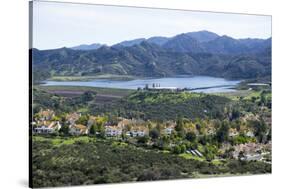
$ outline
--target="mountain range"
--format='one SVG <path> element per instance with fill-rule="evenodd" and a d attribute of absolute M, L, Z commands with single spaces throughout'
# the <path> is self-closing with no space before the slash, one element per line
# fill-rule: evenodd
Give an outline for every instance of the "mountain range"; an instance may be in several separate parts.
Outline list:
<path fill-rule="evenodd" d="M 221 36 L 209 31 L 200 31 L 180 34 L 173 37 L 165 37 L 157 36 L 146 39 L 142 38 L 121 42 L 111 46 L 107 46 L 102 44 L 82 45 L 70 48 L 64 48 L 48 50 L 44 50 L 32 49 L 33 61 L 33 70 L 41 73 L 47 77 L 52 75 L 75 76 L 86 76 L 104 74 L 110 74 L 127 75 L 149 77 L 163 77 L 186 74 L 203 75 L 215 76 L 233 79 L 239 78 L 254 78 L 267 76 L 271 75 L 271 38 L 265 39 L 254 39 L 250 38 L 244 39 L 235 39 L 225 35 Z"/>

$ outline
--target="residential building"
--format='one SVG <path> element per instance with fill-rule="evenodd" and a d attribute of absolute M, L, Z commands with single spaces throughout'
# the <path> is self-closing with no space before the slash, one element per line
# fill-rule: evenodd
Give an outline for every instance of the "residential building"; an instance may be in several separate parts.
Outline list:
<path fill-rule="evenodd" d="M 88 134 L 88 130 L 87 126 L 80 124 L 76 124 L 71 126 L 70 127 L 69 133 L 73 135 L 79 135 Z"/>
<path fill-rule="evenodd" d="M 146 135 L 148 135 L 148 128 L 147 128 L 144 126 L 135 126 L 131 128 L 130 133 L 132 137 L 142 137 Z"/>
<path fill-rule="evenodd" d="M 41 109 L 39 113 L 38 112 L 39 120 L 42 121 L 48 121 L 52 119 L 55 115 L 54 111 L 50 110 L 51 109 L 43 110 Z"/>
<path fill-rule="evenodd" d="M 57 121 L 51 121 L 53 122 L 47 121 L 42 121 L 37 124 L 37 125 L 38 126 L 33 129 L 34 134 L 35 133 L 40 134 L 48 134 L 53 133 L 60 130 L 61 128 L 61 126 L 59 122 Z"/>
<path fill-rule="evenodd" d="M 105 129 L 105 135 L 108 136 L 112 137 L 115 136 L 121 136 L 122 132 L 122 128 L 118 126 L 106 126 Z"/>
<path fill-rule="evenodd" d="M 81 116 L 81 114 L 79 113 L 73 112 L 75 113 L 71 113 L 66 116 L 66 122 L 71 125 L 75 125 L 75 123 Z"/>
<path fill-rule="evenodd" d="M 230 128 L 229 131 L 229 137 L 234 137 L 239 135 L 239 132 L 234 128 Z"/>

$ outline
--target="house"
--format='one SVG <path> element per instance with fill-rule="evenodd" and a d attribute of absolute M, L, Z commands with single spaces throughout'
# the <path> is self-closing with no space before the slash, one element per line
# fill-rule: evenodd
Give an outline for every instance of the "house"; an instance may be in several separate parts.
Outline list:
<path fill-rule="evenodd" d="M 230 128 L 229 131 L 229 137 L 234 137 L 239 135 L 239 132 L 234 128 Z"/>
<path fill-rule="evenodd" d="M 245 154 L 244 160 L 249 161 L 258 161 L 262 160 L 263 157 L 262 154 L 247 154 L 246 156 Z"/>
<path fill-rule="evenodd" d="M 164 133 L 168 135 L 171 135 L 174 130 L 174 128 L 170 127 L 168 127 L 164 129 Z"/>
<path fill-rule="evenodd" d="M 262 156 L 261 157 L 261 152 L 264 151 L 264 146 L 262 144 L 250 143 L 245 143 L 247 144 L 242 144 L 234 146 L 233 158 L 237 159 L 239 158 L 239 154 L 242 152 L 244 157 L 240 159 L 249 161 L 254 160 L 261 160 Z"/>
<path fill-rule="evenodd" d="M 88 128 L 90 128 L 95 122 L 96 124 L 96 120 L 98 118 L 94 116 L 90 116 L 88 121 L 87 124 Z"/>
<path fill-rule="evenodd" d="M 88 134 L 88 130 L 87 126 L 80 124 L 76 124 L 71 126 L 70 127 L 69 133 L 73 135 L 79 135 Z"/>
<path fill-rule="evenodd" d="M 39 114 L 38 112 L 39 120 L 42 121 L 48 121 L 52 119 L 55 115 L 54 111 L 53 111 L 49 109 L 45 110 L 40 110 Z"/>
<path fill-rule="evenodd" d="M 248 137 L 255 137 L 254 132 L 250 130 L 249 130 L 245 132 L 245 135 Z"/>
<path fill-rule="evenodd" d="M 175 128 L 176 124 L 177 123 L 172 122 L 168 122 L 168 125 L 164 128 L 163 132 L 165 133 L 163 134 L 170 135 L 171 135 Z"/>
<path fill-rule="evenodd" d="M 66 122 L 71 125 L 75 125 L 75 123 L 81 116 L 82 115 L 75 112 L 74 113 L 68 114 L 66 117 Z"/>
<path fill-rule="evenodd" d="M 143 126 L 135 126 L 131 128 L 130 133 L 132 137 L 142 137 L 146 135 L 148 135 L 148 128 L 147 128 Z"/>
<path fill-rule="evenodd" d="M 122 133 L 122 128 L 118 126 L 106 126 L 105 131 L 105 135 L 111 137 L 116 136 L 120 136 Z"/>
<path fill-rule="evenodd" d="M 135 121 L 128 119 L 126 119 L 122 118 L 121 121 L 119 121 L 117 126 L 123 128 L 126 126 L 127 126 L 134 123 Z"/>
<path fill-rule="evenodd" d="M 206 134 L 209 135 L 215 135 L 216 133 L 216 132 L 215 128 L 211 127 L 208 127 L 206 130 Z"/>
<path fill-rule="evenodd" d="M 61 126 L 59 122 L 57 121 L 51 121 L 53 122 L 47 121 L 43 121 L 39 122 L 38 126 L 33 129 L 33 132 L 39 134 L 48 134 L 53 133 L 60 130 L 61 128 Z"/>

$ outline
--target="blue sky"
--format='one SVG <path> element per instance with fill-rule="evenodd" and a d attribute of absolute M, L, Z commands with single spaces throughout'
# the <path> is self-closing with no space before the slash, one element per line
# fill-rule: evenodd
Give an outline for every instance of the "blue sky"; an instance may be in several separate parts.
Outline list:
<path fill-rule="evenodd" d="M 271 37 L 271 16 L 218 13 L 171 10 L 136 8 L 109 6 L 63 3 L 34 1 L 33 10 L 33 47 L 40 49 L 51 49 L 65 47 L 70 47 L 82 44 L 101 43 L 109 45 L 115 44 L 122 41 L 138 38 L 148 38 L 154 36 L 163 36 L 170 37 L 182 33 L 194 31 L 206 30 L 214 32 L 220 35 L 227 35 L 236 38 L 266 38 Z"/>

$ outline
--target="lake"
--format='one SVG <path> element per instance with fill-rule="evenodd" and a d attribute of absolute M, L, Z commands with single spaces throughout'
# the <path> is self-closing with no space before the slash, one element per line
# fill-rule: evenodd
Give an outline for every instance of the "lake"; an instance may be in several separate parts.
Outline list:
<path fill-rule="evenodd" d="M 158 88 L 185 88 L 192 89 L 192 91 L 197 92 L 211 93 L 218 92 L 230 92 L 236 90 L 232 88 L 241 82 L 237 80 L 227 80 L 223 78 L 204 76 L 179 76 L 177 77 L 155 78 L 140 79 L 130 80 L 126 81 L 122 80 L 98 79 L 90 81 L 47 81 L 42 85 L 47 86 L 82 86 L 99 87 L 110 88 L 131 89 L 144 88 L 147 84 L 150 88 L 155 84 L 157 84 Z"/>

